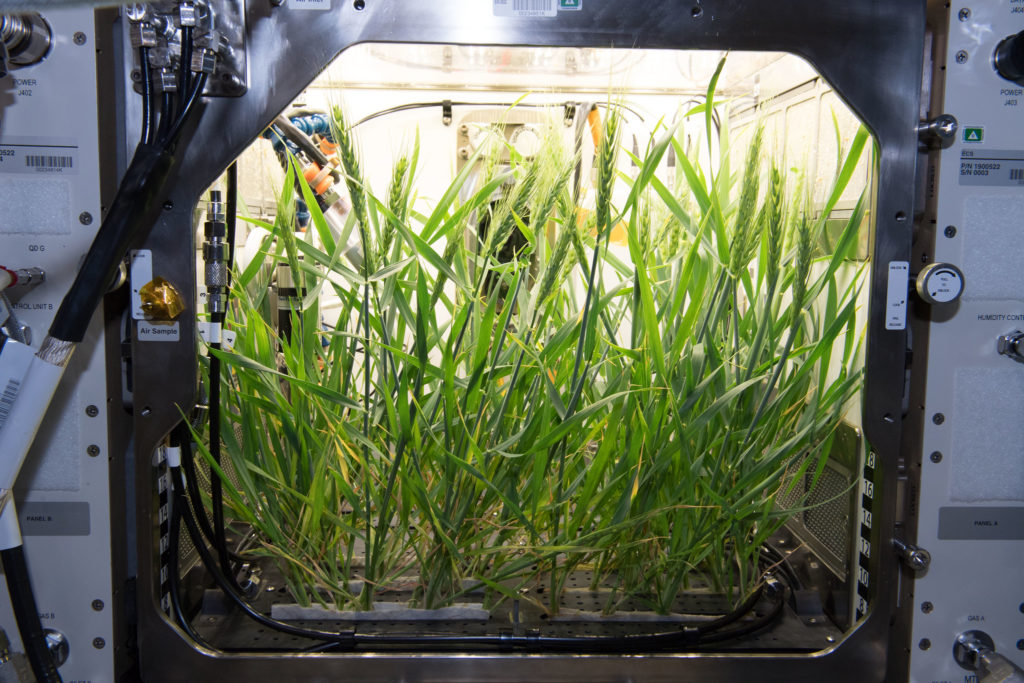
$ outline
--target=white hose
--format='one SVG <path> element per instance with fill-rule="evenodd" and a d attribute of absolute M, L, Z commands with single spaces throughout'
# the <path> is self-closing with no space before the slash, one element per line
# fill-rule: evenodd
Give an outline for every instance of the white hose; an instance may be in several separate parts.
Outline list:
<path fill-rule="evenodd" d="M 7 270 L 0 267 L 0 293 L 13 283 L 13 275 Z"/>
<path fill-rule="evenodd" d="M 14 380 L 9 380 L 0 389 L 6 398 L 4 418 L 0 431 L 0 496 L 8 497 L 14 486 L 21 468 L 30 449 L 75 346 L 46 337 L 38 354 L 32 355 L 28 347 L 13 341 L 5 343 L 0 361 Z M 0 549 L 7 549 L 22 544 L 14 507 L 9 500 L 0 513 Z M 15 379 L 26 364 L 26 349 L 30 358 L 21 380 Z"/>

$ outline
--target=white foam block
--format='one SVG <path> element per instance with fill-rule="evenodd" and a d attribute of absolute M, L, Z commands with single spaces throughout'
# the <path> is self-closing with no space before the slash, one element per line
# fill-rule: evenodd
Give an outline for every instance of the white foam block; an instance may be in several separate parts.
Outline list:
<path fill-rule="evenodd" d="M 950 497 L 954 502 L 1024 501 L 1024 368 L 1008 363 L 1002 368 L 961 368 L 956 370 L 954 380 L 954 411 L 950 479 Z"/>
<path fill-rule="evenodd" d="M 0 219 L 0 234 L 69 234 L 71 230 L 71 212 L 70 183 L 64 179 L 47 179 L 0 176 L 0 206 L 3 206 L 3 215 Z"/>
<path fill-rule="evenodd" d="M 959 233 L 963 240 L 963 261 L 961 267 L 965 276 L 964 300 L 1010 299 L 1017 300 L 1024 298 L 1024 270 L 1020 264 L 1020 249 L 1008 248 L 1019 243 L 1021 232 L 1021 218 L 1024 214 L 1024 194 L 1009 195 L 976 196 L 965 200 L 964 223 Z"/>

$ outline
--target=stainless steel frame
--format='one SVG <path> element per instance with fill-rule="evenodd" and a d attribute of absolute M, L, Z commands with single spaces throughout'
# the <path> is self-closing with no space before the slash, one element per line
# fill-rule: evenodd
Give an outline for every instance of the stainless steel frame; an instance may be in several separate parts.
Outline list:
<path fill-rule="evenodd" d="M 179 418 L 179 407 L 193 404 L 196 355 L 192 315 L 182 315 L 182 343 L 134 343 L 136 459 L 135 478 L 138 555 L 138 644 L 141 676 L 147 681 L 248 680 L 297 681 L 329 680 L 488 681 L 543 680 L 630 681 L 702 680 L 707 681 L 763 680 L 856 682 L 905 680 L 910 578 L 902 573 L 890 544 L 904 513 L 898 487 L 906 333 L 884 329 L 888 262 L 908 260 L 910 254 L 925 18 L 925 0 L 791 0 L 769 3 L 758 0 L 585 0 L 582 12 L 562 12 L 555 18 L 493 18 L 488 0 L 337 0 L 330 12 L 293 11 L 265 0 L 250 0 L 248 10 L 249 90 L 243 97 L 210 100 L 198 130 L 187 131 L 173 185 L 168 188 L 164 213 L 144 244 L 154 254 L 154 272 L 187 289 L 196 279 L 191 227 L 193 208 L 201 192 L 340 51 L 354 43 L 368 41 L 506 45 L 631 46 L 649 48 L 793 51 L 809 60 L 874 132 L 880 154 L 871 251 L 873 260 L 864 413 L 865 435 L 876 458 L 874 541 L 870 571 L 873 595 L 868 617 L 847 638 L 827 652 L 810 655 L 754 654 L 664 654 L 645 656 L 473 654 L 220 655 L 194 648 L 162 615 L 159 607 L 156 497 L 152 465 L 155 447 Z M 126 87 L 128 120 L 138 121 L 139 102 Z"/>

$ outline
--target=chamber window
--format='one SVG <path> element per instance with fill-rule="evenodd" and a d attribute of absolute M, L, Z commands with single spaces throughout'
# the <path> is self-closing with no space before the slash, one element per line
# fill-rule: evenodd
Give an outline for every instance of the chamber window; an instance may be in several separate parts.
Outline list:
<path fill-rule="evenodd" d="M 210 350 L 218 435 L 200 440 L 196 478 L 212 466 L 234 546 L 220 548 L 222 569 L 241 582 L 273 587 L 252 593 L 257 609 L 304 627 L 379 637 L 379 645 L 432 645 L 444 633 L 453 647 L 497 646 L 503 628 L 541 648 L 564 637 L 563 649 L 825 648 L 851 623 L 854 507 L 862 446 L 859 429 L 871 197 L 872 139 L 824 80 L 796 56 L 769 54 L 369 44 L 345 51 L 238 161 L 240 218 L 233 238 L 234 270 L 224 321 L 234 345 Z M 243 630 L 214 614 L 194 623 L 202 637 L 223 647 L 316 648 L 306 632 L 277 636 L 259 624 Z"/>

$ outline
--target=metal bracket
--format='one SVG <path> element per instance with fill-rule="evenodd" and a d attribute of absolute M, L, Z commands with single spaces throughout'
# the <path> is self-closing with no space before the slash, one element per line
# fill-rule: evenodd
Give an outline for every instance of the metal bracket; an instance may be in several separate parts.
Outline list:
<path fill-rule="evenodd" d="M 446 126 L 450 126 L 453 120 L 453 105 L 451 100 L 444 100 L 442 103 L 442 123 Z"/>

